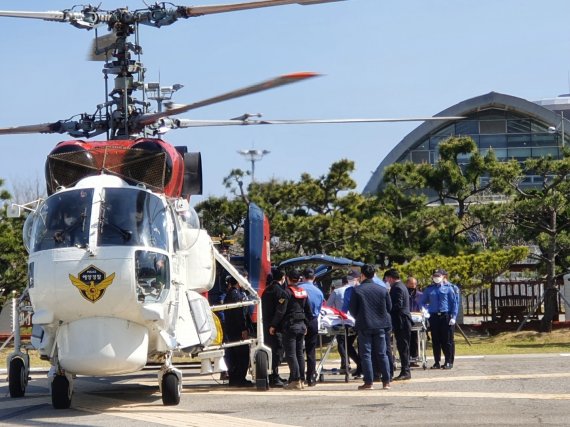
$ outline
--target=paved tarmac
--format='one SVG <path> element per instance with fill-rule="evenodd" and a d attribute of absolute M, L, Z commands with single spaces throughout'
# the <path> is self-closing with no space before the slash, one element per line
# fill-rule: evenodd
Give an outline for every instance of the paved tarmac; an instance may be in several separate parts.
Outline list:
<path fill-rule="evenodd" d="M 200 376 L 196 367 L 184 367 L 184 386 L 180 406 L 163 407 L 158 390 L 156 370 L 146 369 L 136 374 L 102 378 L 80 377 L 76 380 L 72 406 L 69 410 L 54 410 L 51 406 L 51 398 L 45 372 L 34 372 L 24 398 L 15 399 L 9 398 L 7 382 L 0 383 L 0 425 L 52 426 L 57 425 L 88 426 L 260 426 L 436 426 L 531 425 L 570 426 L 570 354 L 544 354 L 476 357 L 457 357 L 453 371 L 413 369 L 411 381 L 393 383 L 391 390 L 358 391 L 361 380 L 344 381 L 344 376 L 327 374 L 317 386 L 298 391 L 275 389 L 260 393 L 254 389 L 234 389 L 216 380 L 218 376 Z"/>

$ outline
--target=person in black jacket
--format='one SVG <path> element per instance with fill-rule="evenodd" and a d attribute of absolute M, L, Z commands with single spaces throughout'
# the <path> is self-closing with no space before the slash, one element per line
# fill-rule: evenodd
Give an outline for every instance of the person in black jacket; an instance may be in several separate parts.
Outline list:
<path fill-rule="evenodd" d="M 284 297 L 280 299 L 274 316 L 270 323 L 269 333 L 273 335 L 282 330 L 286 357 L 290 372 L 289 382 L 283 389 L 295 390 L 299 390 L 303 389 L 303 382 L 301 378 L 304 376 L 305 363 L 303 349 L 304 336 L 307 332 L 308 323 L 312 320 L 313 315 L 309 304 L 307 292 L 298 286 L 301 276 L 299 270 L 293 270 L 287 274 L 288 282 Z"/>
<path fill-rule="evenodd" d="M 375 272 L 374 266 L 367 264 L 361 267 L 361 272 L 364 279 L 359 286 L 355 287 L 350 300 L 350 312 L 355 319 L 355 328 L 358 334 L 359 353 L 364 377 L 364 384 L 358 387 L 359 391 L 373 389 L 373 359 L 378 360 L 384 389 L 390 389 L 389 361 L 386 353 L 385 328 L 390 327 L 390 313 L 392 306 L 390 297 L 386 288 L 377 284 L 372 280 Z"/>
<path fill-rule="evenodd" d="M 234 387 L 252 387 L 254 384 L 246 379 L 247 372 L 249 367 L 249 346 L 246 344 L 238 346 L 226 348 L 229 382 L 229 386 Z M 224 311 L 224 332 L 229 342 L 234 342 L 248 339 L 253 330 L 248 308 L 246 307 L 240 307 Z M 234 277 L 228 276 L 225 281 L 228 285 L 228 291 L 224 303 L 228 304 L 245 301 L 247 297 Z"/>
<path fill-rule="evenodd" d="M 271 321 L 277 309 L 280 300 L 286 298 L 285 285 L 285 275 L 281 270 L 273 269 L 271 275 L 271 279 L 270 283 L 265 289 L 261 297 L 262 317 L 263 321 L 264 337 L 265 343 L 272 349 L 272 373 L 269 377 L 269 385 L 272 387 L 283 387 L 285 384 L 284 380 L 279 376 L 279 366 L 281 362 L 281 358 L 283 351 L 283 344 L 281 332 L 277 332 L 271 335 L 269 331 Z"/>
<path fill-rule="evenodd" d="M 411 314 L 409 308 L 409 293 L 405 285 L 401 282 L 399 272 L 393 268 L 385 272 L 384 277 L 384 281 L 390 285 L 390 296 L 392 304 L 391 314 L 392 320 L 392 326 L 400 359 L 401 368 L 400 373 L 394 380 L 397 381 L 411 379 L 410 360 L 410 347 L 412 320 Z"/>

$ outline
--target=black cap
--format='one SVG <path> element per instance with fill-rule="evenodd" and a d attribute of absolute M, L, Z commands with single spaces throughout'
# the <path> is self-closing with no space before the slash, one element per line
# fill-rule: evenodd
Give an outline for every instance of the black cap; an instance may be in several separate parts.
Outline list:
<path fill-rule="evenodd" d="M 302 276 L 307 279 L 313 279 L 315 275 L 315 271 L 311 268 L 305 268 L 303 271 Z"/>
<path fill-rule="evenodd" d="M 361 273 L 355 270 L 351 270 L 346 276 L 348 280 L 351 280 L 360 278 Z"/>
<path fill-rule="evenodd" d="M 281 280 L 284 276 L 284 272 L 283 271 L 276 268 L 272 268 L 271 272 L 272 280 L 276 280 L 277 281 Z"/>
<path fill-rule="evenodd" d="M 445 270 L 441 269 L 437 269 L 433 271 L 432 276 L 438 275 L 443 276 L 443 275 L 447 275 L 447 272 Z"/>
<path fill-rule="evenodd" d="M 293 281 L 297 281 L 301 278 L 301 274 L 299 270 L 295 269 L 293 270 L 292 270 L 287 273 L 287 277 Z"/>

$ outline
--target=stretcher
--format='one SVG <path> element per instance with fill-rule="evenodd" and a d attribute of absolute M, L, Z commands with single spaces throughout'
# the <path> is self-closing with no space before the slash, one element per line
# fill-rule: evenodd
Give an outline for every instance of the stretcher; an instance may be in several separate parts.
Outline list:
<path fill-rule="evenodd" d="M 422 367 L 424 370 L 427 369 L 427 355 L 426 351 L 427 347 L 427 324 L 425 315 L 421 312 L 411 312 L 412 320 L 410 348 L 410 356 L 409 360 L 410 364 L 416 364 Z M 393 358 L 395 366 L 395 370 L 400 365 L 400 361 L 399 357 L 396 357 L 397 352 L 397 348 L 394 335 L 392 333 L 392 346 Z"/>
<path fill-rule="evenodd" d="M 324 382 L 326 375 L 344 375 L 345 382 L 349 381 L 351 372 L 350 359 L 348 356 L 347 346 L 348 336 L 355 333 L 353 329 L 354 323 L 354 319 L 339 311 L 328 307 L 323 307 L 319 319 L 319 337 L 320 359 L 316 369 L 316 375 L 319 382 Z M 338 341 L 337 338 L 339 335 L 344 337 L 344 348 L 339 350 L 344 352 L 346 364 L 345 369 L 331 368 L 333 369 L 325 369 L 324 365 L 328 360 L 335 345 Z M 326 347 L 323 351 L 323 343 L 327 341 Z"/>

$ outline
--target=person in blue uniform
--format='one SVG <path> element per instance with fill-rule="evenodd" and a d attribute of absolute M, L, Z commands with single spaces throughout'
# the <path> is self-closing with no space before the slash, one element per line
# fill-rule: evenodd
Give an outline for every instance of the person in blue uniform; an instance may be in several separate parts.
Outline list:
<path fill-rule="evenodd" d="M 302 272 L 303 280 L 299 287 L 307 292 L 310 306 L 313 316 L 308 325 L 307 333 L 305 337 L 305 348 L 307 359 L 306 380 L 308 387 L 316 386 L 316 349 L 318 341 L 318 319 L 324 300 L 324 296 L 321 290 L 315 286 L 313 282 L 315 277 L 314 269 L 308 268 Z"/>
<path fill-rule="evenodd" d="M 459 287 L 448 280 L 448 274 L 446 270 L 441 270 L 444 278 L 443 282 L 445 286 L 450 286 L 453 290 L 456 302 L 455 307 L 454 317 L 456 320 L 459 312 L 460 304 L 460 292 Z M 455 352 L 455 334 L 456 322 L 450 322 L 449 325 L 450 330 L 449 331 L 450 350 L 451 352 L 450 357 L 449 364 L 448 368 L 453 368 Z"/>
<path fill-rule="evenodd" d="M 449 337 L 450 325 L 454 325 L 456 321 L 456 300 L 452 286 L 446 286 L 443 282 L 444 270 L 438 269 L 432 273 L 432 283 L 424 290 L 421 302 L 422 308 L 428 309 L 429 317 L 429 321 L 431 330 L 434 361 L 435 362 L 431 369 L 452 369 L 450 360 L 451 356 L 451 346 Z M 445 359 L 443 366 L 441 363 L 441 355 L 442 351 Z"/>
<path fill-rule="evenodd" d="M 301 278 L 301 273 L 297 270 L 292 270 L 287 275 L 288 285 L 285 291 L 285 295 L 280 299 L 275 313 L 269 324 L 269 334 L 274 335 L 280 330 L 283 334 L 283 342 L 285 349 L 286 359 L 290 370 L 289 383 L 282 388 L 289 390 L 302 390 L 305 364 L 303 350 L 303 342 L 309 323 L 312 319 L 312 312 L 308 300 L 308 295 L 306 291 L 298 286 Z"/>
<path fill-rule="evenodd" d="M 249 367 L 249 346 L 245 344 L 238 346 L 226 348 L 227 357 L 229 384 L 230 387 L 252 387 L 254 384 L 246 379 L 247 372 Z M 249 339 L 253 329 L 248 307 L 239 307 L 233 309 L 225 310 L 224 323 L 224 333 L 227 337 L 229 342 L 235 342 Z M 247 298 L 236 279 L 230 276 L 226 280 L 228 284 L 228 291 L 224 302 L 228 304 L 246 301 Z"/>

